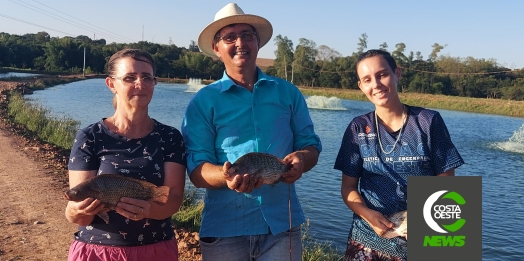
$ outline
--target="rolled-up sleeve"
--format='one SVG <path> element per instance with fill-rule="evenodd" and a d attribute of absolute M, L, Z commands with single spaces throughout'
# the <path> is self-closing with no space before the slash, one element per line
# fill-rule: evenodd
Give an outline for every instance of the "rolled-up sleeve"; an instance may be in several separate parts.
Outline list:
<path fill-rule="evenodd" d="M 187 166 L 188 174 L 190 175 L 194 169 L 204 162 L 209 162 L 215 164 L 218 162 L 213 149 L 214 147 L 208 144 L 214 144 L 215 136 L 215 131 L 212 125 L 212 121 L 211 117 L 212 113 L 210 107 L 206 107 L 196 95 L 195 98 L 190 101 L 187 107 L 181 128 L 183 137 L 187 150 Z"/>

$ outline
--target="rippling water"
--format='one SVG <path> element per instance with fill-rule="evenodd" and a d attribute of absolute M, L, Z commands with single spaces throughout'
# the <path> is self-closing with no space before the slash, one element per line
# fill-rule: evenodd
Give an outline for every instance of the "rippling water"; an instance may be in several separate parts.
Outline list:
<path fill-rule="evenodd" d="M 520 260 L 524 258 L 524 225 L 521 219 L 524 215 L 524 140 L 524 119 L 511 117 L 438 110 L 444 118 L 454 143 L 467 163 L 456 170 L 456 176 L 483 176 L 483 260 Z M 315 128 L 322 141 L 324 147 L 317 166 L 297 182 L 297 191 L 307 217 L 310 221 L 310 235 L 315 239 L 322 241 L 329 241 L 340 250 L 344 249 L 353 214 L 345 205 L 340 196 L 341 173 L 333 169 L 334 162 L 344 131 L 352 118 L 373 110 L 373 105 L 368 102 L 341 100 L 340 105 L 346 110 L 310 109 L 311 116 L 315 124 Z M 65 116 L 81 121 L 82 127 L 111 115 L 113 111 L 111 103 L 112 95 L 105 85 L 103 79 L 92 79 L 58 86 L 37 92 L 27 97 L 37 101 L 54 112 L 58 116 Z M 150 116 L 164 123 L 180 128 L 185 107 L 195 93 L 187 92 L 188 85 L 159 83 L 155 89 L 155 93 L 150 108 Z"/>

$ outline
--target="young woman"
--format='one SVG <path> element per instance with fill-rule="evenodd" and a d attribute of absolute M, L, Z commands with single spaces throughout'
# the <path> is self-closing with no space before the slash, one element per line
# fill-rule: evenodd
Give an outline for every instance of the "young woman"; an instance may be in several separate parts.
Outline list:
<path fill-rule="evenodd" d="M 168 201 L 164 204 L 130 198 L 122 198 L 114 211 L 108 211 L 109 221 L 108 225 L 96 214 L 105 207 L 98 199 L 89 198 L 79 202 L 69 201 L 65 211 L 66 219 L 79 225 L 79 231 L 75 233 L 75 239 L 70 247 L 68 260 L 87 260 L 92 261 L 101 260 L 178 260 L 178 251 L 177 244 L 170 221 L 171 217 L 179 208 L 182 202 L 185 180 L 185 151 L 181 133 L 177 129 L 163 124 L 149 117 L 148 108 L 157 80 L 155 76 L 155 65 L 150 53 L 134 49 L 125 49 L 113 54 L 108 63 L 108 76 L 105 82 L 109 89 L 114 95 L 113 103 L 116 113 L 78 131 L 72 148 L 68 167 L 70 188 L 92 177 L 101 174 L 119 174 L 148 181 L 158 186 L 162 185 L 170 187 Z"/>
<path fill-rule="evenodd" d="M 400 100 L 397 91 L 397 85 L 402 73 L 389 53 L 381 50 L 370 50 L 359 56 L 356 68 L 359 88 L 375 106 L 375 111 L 354 118 L 346 129 L 334 167 L 342 172 L 341 194 L 345 203 L 354 213 L 346 251 L 345 260 L 407 260 L 407 236 L 388 239 L 380 236 L 394 225 L 386 216 L 399 211 L 407 210 L 407 176 L 454 176 L 454 169 L 464 163 L 452 142 L 445 124 L 439 113 L 435 111 L 403 104 Z"/>

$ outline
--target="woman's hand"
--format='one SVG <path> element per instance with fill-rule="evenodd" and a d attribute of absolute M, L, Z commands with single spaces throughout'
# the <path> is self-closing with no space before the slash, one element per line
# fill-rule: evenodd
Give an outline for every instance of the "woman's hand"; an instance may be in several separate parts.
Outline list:
<path fill-rule="evenodd" d="M 128 218 L 128 219 L 136 221 L 149 217 L 150 212 L 151 208 L 151 202 L 149 201 L 130 198 L 126 197 L 122 197 L 116 206 L 115 211 L 121 215 Z"/>
<path fill-rule="evenodd" d="M 99 199 L 87 198 L 82 201 L 77 202 L 73 201 L 68 201 L 65 212 L 66 218 L 71 222 L 77 224 L 81 226 L 85 226 L 91 223 L 95 215 L 105 210 L 105 206 L 101 202 Z"/>
<path fill-rule="evenodd" d="M 104 209 L 104 206 L 99 199 L 89 198 L 87 198 L 82 201 L 77 202 L 73 201 L 69 201 L 68 204 L 68 208 L 71 214 L 76 215 L 84 216 L 95 215 Z"/>
<path fill-rule="evenodd" d="M 379 236 L 381 236 L 388 230 L 394 227 L 394 223 L 390 221 L 381 213 L 377 211 L 370 209 L 367 210 L 364 217 L 364 214 L 362 217 L 371 227 Z"/>

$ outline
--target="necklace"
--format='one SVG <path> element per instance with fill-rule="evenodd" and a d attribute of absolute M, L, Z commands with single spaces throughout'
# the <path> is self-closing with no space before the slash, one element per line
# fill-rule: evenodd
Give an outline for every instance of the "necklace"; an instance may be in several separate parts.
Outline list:
<path fill-rule="evenodd" d="M 402 134 L 403 128 L 406 118 L 405 109 L 406 111 L 406 107 L 403 103 L 402 122 L 402 124 L 398 135 L 396 140 L 394 144 L 393 143 L 393 148 L 388 152 L 385 151 L 382 145 L 380 137 L 380 133 L 378 123 L 378 119 L 376 111 L 375 112 L 375 116 L 376 126 L 377 136 L 379 143 L 381 149 L 383 153 L 388 154 L 389 154 L 395 150 L 396 145 L 400 139 L 400 138 Z"/>

